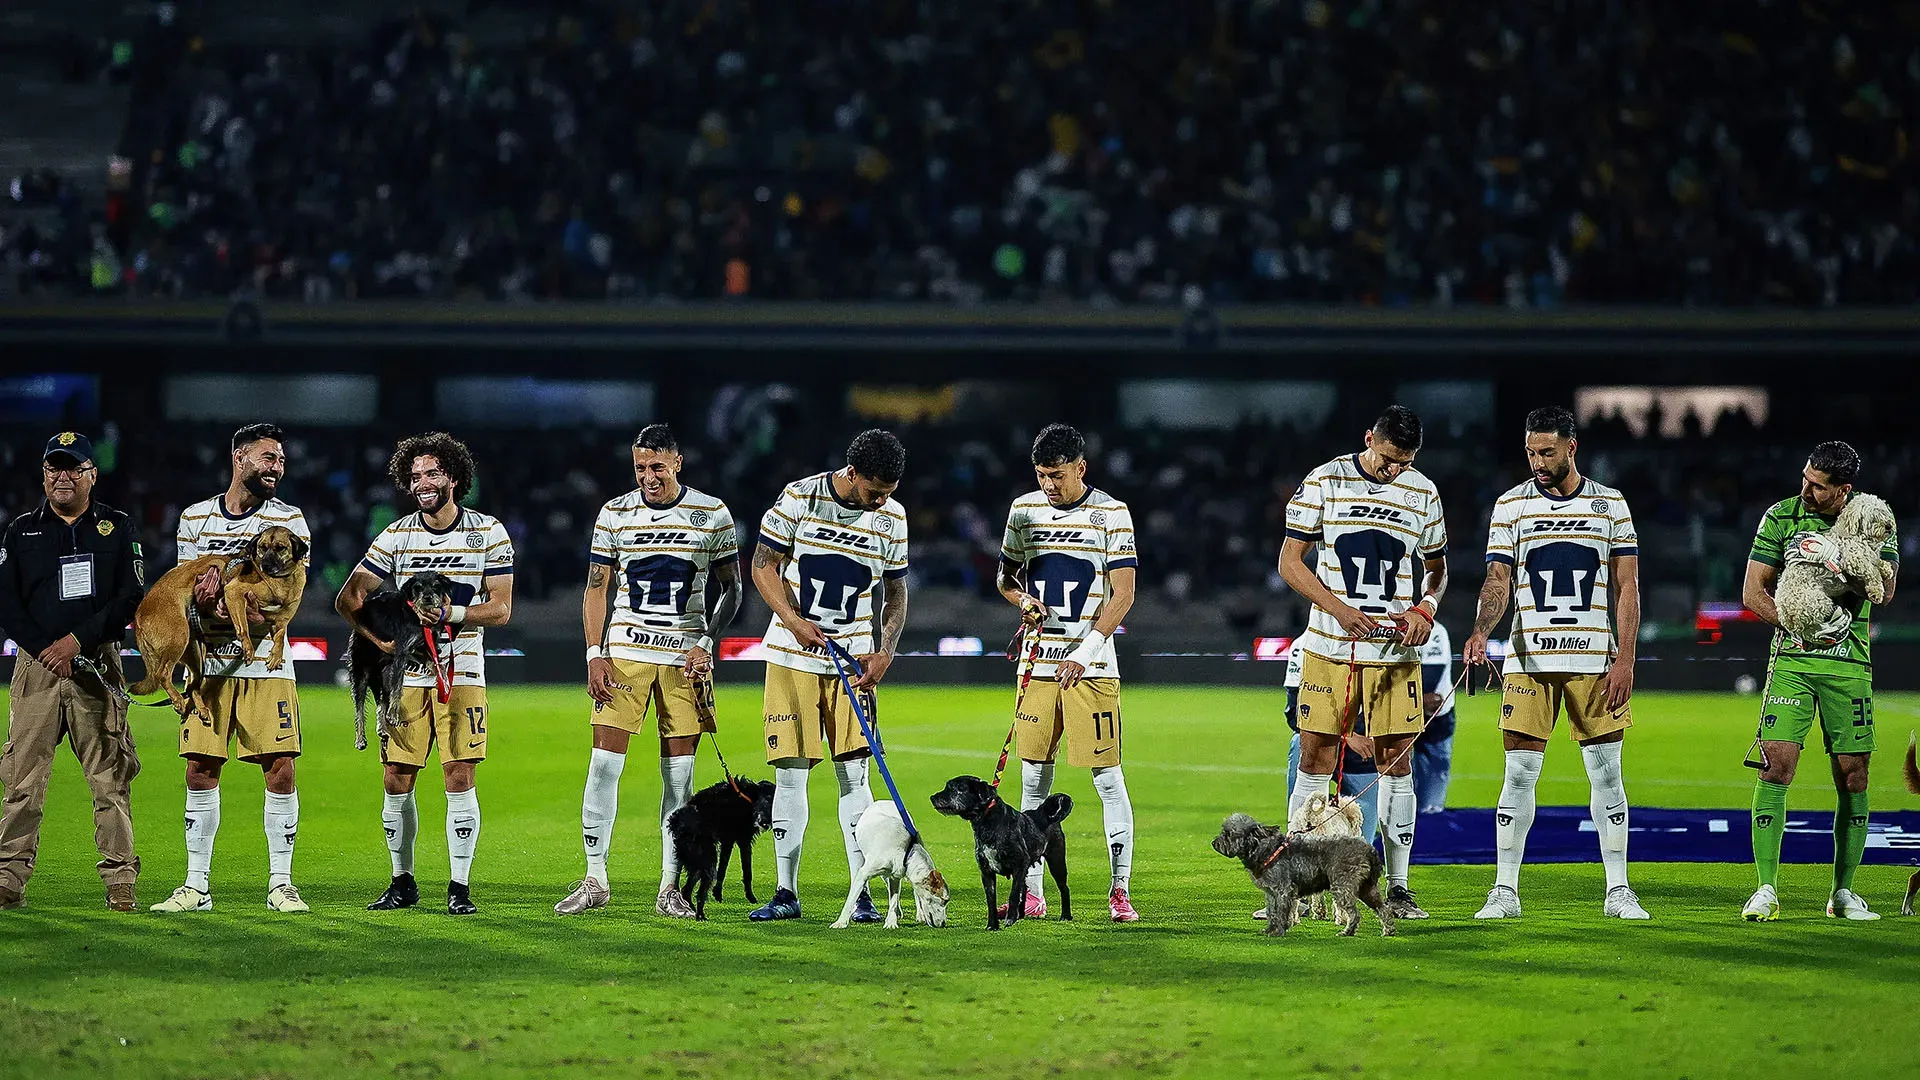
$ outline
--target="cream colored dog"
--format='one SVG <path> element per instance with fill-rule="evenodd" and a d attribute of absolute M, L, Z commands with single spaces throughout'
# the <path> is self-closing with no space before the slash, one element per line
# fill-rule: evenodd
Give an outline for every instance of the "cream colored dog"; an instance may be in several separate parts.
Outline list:
<path fill-rule="evenodd" d="M 1311 832 L 1316 838 L 1350 837 L 1360 838 L 1364 819 L 1362 810 L 1356 798 L 1330 799 L 1327 795 L 1316 794 L 1309 798 L 1295 822 L 1289 821 L 1289 835 L 1299 835 Z M 1306 910 L 1306 918 L 1329 919 L 1326 895 L 1322 893 L 1300 901 Z M 1253 919 L 1267 920 L 1267 910 L 1263 908 L 1253 913 Z"/>
<path fill-rule="evenodd" d="M 874 876 L 884 878 L 888 894 L 885 929 L 897 929 L 900 923 L 902 878 L 910 882 L 914 892 L 916 921 L 926 925 L 944 928 L 949 896 L 947 883 L 934 865 L 925 843 L 909 834 L 894 803 L 889 798 L 876 802 L 864 811 L 854 831 L 866 863 L 855 877 L 841 914 L 832 929 L 848 928 L 860 893 Z"/>
<path fill-rule="evenodd" d="M 1876 496 L 1853 493 L 1829 532 L 1800 534 L 1788 547 L 1774 598 L 1782 626 L 1800 642 L 1818 645 L 1833 645 L 1844 639 L 1853 621 L 1854 606 L 1844 602 L 1859 596 L 1874 604 L 1884 603 L 1893 574 L 1893 564 L 1882 560 L 1879 553 L 1896 526 L 1890 507 Z"/>

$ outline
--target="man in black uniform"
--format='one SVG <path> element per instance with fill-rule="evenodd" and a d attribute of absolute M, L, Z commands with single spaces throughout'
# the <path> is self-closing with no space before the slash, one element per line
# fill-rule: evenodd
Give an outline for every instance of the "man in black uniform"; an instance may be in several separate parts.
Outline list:
<path fill-rule="evenodd" d="M 63 737 L 69 741 L 93 794 L 99 864 L 109 909 L 135 911 L 134 883 L 138 873 L 130 809 L 130 784 L 140 768 L 127 718 L 118 648 L 145 589 L 142 555 L 128 516 L 91 499 L 96 473 L 90 439 L 65 431 L 48 442 L 42 468 L 44 504 L 12 520 L 0 545 L 0 627 L 20 647 L 13 671 L 6 750 L 0 758 L 0 785 L 4 785 L 4 810 L 0 814 L 0 909 L 20 906 L 36 859 L 44 802 L 55 750 Z"/>

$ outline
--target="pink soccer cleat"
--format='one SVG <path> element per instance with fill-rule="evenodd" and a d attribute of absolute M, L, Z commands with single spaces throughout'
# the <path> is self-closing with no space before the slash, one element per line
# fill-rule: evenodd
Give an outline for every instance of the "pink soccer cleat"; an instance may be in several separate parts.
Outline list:
<path fill-rule="evenodd" d="M 1041 894 L 1029 891 L 1027 895 L 1023 910 L 1023 918 L 1044 919 L 1048 913 L 1046 902 Z M 1001 904 L 997 911 L 997 916 L 1003 920 L 1007 920 L 1010 904 Z"/>
<path fill-rule="evenodd" d="M 1114 888 L 1110 896 L 1109 904 L 1111 917 L 1114 922 L 1136 922 L 1141 917 L 1131 904 L 1126 889 L 1122 888 Z"/>

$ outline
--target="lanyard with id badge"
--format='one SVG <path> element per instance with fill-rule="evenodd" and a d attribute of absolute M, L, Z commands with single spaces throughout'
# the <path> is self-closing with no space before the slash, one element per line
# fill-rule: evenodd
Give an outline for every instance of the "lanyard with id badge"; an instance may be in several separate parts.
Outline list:
<path fill-rule="evenodd" d="M 59 597 L 62 602 L 90 599 L 95 595 L 94 557 L 92 553 L 83 553 L 59 558 Z"/>

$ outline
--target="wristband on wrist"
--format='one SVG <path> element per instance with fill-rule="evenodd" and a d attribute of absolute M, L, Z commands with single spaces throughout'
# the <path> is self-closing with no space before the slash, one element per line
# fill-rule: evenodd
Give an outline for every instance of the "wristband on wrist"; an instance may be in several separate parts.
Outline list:
<path fill-rule="evenodd" d="M 448 609 L 448 616 L 446 621 L 454 623 L 464 623 L 468 610 L 465 605 L 450 605 Z"/>
<path fill-rule="evenodd" d="M 585 656 L 586 660 L 590 662 L 596 659 L 606 659 L 607 657 L 604 646 L 600 645 L 588 645 Z"/>
<path fill-rule="evenodd" d="M 711 657 L 715 656 L 715 642 L 711 635 L 704 634 L 696 640 L 694 647 L 698 648 L 704 651 Z"/>
<path fill-rule="evenodd" d="M 1096 630 L 1090 630 L 1084 639 L 1065 659 L 1070 662 L 1078 664 L 1085 669 L 1091 670 L 1094 661 L 1099 653 L 1107 644 L 1109 640 L 1108 636 Z"/>

